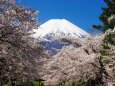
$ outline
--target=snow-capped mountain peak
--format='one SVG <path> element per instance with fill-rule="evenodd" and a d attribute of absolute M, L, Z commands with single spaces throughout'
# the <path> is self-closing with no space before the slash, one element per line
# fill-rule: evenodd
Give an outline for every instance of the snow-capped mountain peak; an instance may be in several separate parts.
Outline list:
<path fill-rule="evenodd" d="M 78 27 L 67 20 L 65 19 L 52 19 L 48 21 L 40 26 L 38 29 L 34 30 L 35 34 L 33 36 L 36 38 L 40 37 L 45 38 L 49 37 L 47 36 L 53 36 L 51 35 L 55 36 L 53 35 L 58 36 L 62 36 L 62 35 L 66 36 L 70 36 L 80 38 L 87 36 L 85 35 L 89 35 L 89 34 Z"/>
<path fill-rule="evenodd" d="M 43 24 L 37 29 L 34 29 L 32 32 L 36 33 L 32 35 L 33 37 L 37 39 L 37 41 L 36 39 L 37 43 L 43 46 L 44 46 L 44 48 L 46 52 L 49 56 L 52 56 L 58 53 L 64 46 L 73 45 L 75 47 L 79 47 L 82 45 L 74 45 L 76 44 L 72 41 L 75 40 L 80 40 L 78 39 L 82 40 L 79 38 L 85 38 L 83 37 L 89 36 L 89 34 L 81 29 L 81 28 L 78 27 L 65 19 L 52 19 Z"/>

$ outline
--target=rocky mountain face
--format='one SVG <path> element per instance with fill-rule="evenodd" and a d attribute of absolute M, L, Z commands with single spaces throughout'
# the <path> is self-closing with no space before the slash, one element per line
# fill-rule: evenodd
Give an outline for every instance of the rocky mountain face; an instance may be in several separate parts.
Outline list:
<path fill-rule="evenodd" d="M 52 19 L 48 21 L 40 26 L 37 30 L 33 30 L 34 33 L 36 33 L 32 36 L 39 42 L 37 43 L 43 46 L 44 46 L 45 50 L 49 56 L 52 56 L 56 54 L 65 46 L 67 46 L 71 44 L 71 40 L 70 42 L 69 40 L 72 39 L 70 40 L 81 39 L 85 37 L 90 35 L 89 34 L 81 29 L 81 28 L 78 27 L 65 19 Z M 70 39 L 68 40 L 66 40 L 66 39 Z"/>

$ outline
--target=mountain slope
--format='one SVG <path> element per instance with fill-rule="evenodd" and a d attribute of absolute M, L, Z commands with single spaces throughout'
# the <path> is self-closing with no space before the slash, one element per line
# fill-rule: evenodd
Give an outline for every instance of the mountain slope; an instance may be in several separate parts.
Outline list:
<path fill-rule="evenodd" d="M 34 30 L 35 34 L 34 35 L 35 38 L 39 37 L 48 38 L 51 36 L 70 36 L 78 38 L 86 37 L 84 36 L 88 35 L 88 33 L 84 31 L 75 25 L 65 19 L 52 19 L 43 24 L 36 30 Z"/>
<path fill-rule="evenodd" d="M 89 36 L 89 34 L 78 27 L 65 19 L 52 19 L 48 21 L 40 26 L 38 29 L 34 30 L 32 30 L 36 33 L 32 36 L 35 38 L 39 40 L 39 39 L 43 39 L 43 40 L 38 42 L 38 44 L 42 45 L 43 47 L 44 45 L 45 51 L 49 54 L 47 55 L 52 56 L 56 54 L 65 46 L 67 46 L 73 43 L 73 45 L 74 45 L 76 46 L 74 47 L 79 47 L 79 45 L 75 45 L 72 41 L 75 40 L 77 40 L 83 38 L 87 36 Z"/>

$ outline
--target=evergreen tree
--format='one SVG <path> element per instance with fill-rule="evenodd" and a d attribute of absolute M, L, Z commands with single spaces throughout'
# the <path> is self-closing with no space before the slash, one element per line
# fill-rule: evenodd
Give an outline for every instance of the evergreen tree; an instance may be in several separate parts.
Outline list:
<path fill-rule="evenodd" d="M 102 9 L 103 11 L 99 18 L 100 20 L 101 22 L 102 20 L 103 25 L 93 25 L 94 28 L 100 30 L 104 32 L 109 29 L 113 29 L 115 25 L 115 0 L 104 0 L 104 1 L 107 5 L 107 7 L 103 7 Z"/>

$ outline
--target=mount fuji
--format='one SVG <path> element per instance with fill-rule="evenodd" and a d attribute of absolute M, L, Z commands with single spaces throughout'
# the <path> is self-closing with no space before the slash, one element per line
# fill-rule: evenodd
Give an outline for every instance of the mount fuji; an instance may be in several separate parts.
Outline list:
<path fill-rule="evenodd" d="M 51 56 L 55 55 L 58 52 L 65 46 L 72 44 L 73 39 L 74 40 L 76 40 L 84 38 L 87 36 L 89 36 L 89 34 L 80 28 L 68 21 L 69 20 L 63 19 L 52 19 L 43 24 L 37 29 L 35 29 L 32 31 L 36 34 L 33 34 L 33 37 L 38 40 L 41 39 L 38 43 L 39 44 L 45 47 L 46 52 Z M 76 46 L 74 47 L 78 47 L 81 45 L 76 45 L 78 46 L 74 45 Z M 73 43 L 74 44 L 76 43 Z"/>
<path fill-rule="evenodd" d="M 69 36 L 78 38 L 82 38 L 88 36 L 86 35 L 90 35 L 88 33 L 84 31 L 80 28 L 68 21 L 69 20 L 63 19 L 52 19 L 48 21 L 40 26 L 38 29 L 34 30 L 35 34 L 33 36 L 36 38 L 40 37 L 41 38 L 48 38 L 54 36 L 52 37 L 57 36 Z"/>

